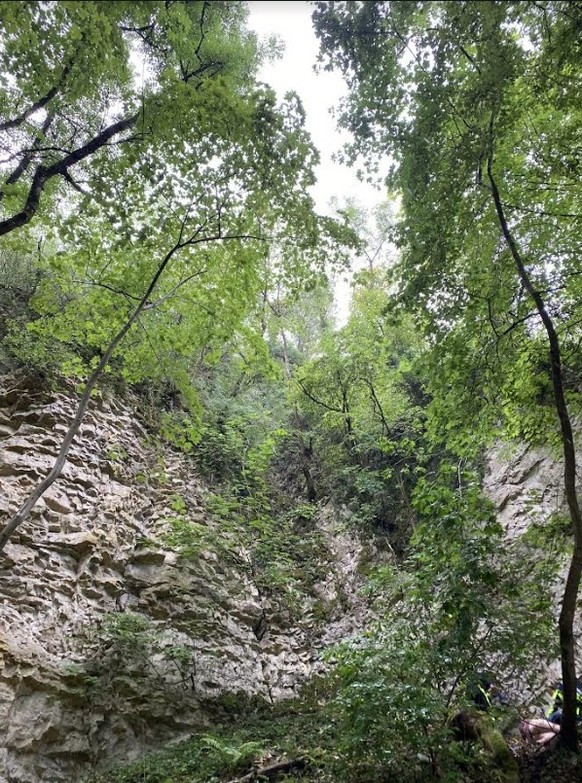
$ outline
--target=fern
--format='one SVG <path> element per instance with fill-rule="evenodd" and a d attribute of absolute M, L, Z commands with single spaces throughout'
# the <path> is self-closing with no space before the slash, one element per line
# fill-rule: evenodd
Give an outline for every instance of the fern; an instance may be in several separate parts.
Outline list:
<path fill-rule="evenodd" d="M 201 746 L 209 750 L 214 751 L 217 757 L 216 762 L 221 767 L 228 770 L 233 770 L 242 766 L 258 758 L 265 751 L 260 743 L 255 741 L 250 741 L 237 745 L 229 744 L 218 738 L 211 735 L 204 735 L 201 739 Z"/>

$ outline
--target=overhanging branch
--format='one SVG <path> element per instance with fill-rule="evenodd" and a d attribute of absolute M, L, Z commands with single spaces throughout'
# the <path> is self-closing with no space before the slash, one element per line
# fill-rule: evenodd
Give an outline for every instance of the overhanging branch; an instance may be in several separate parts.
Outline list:
<path fill-rule="evenodd" d="M 28 118 L 48 104 L 58 93 L 64 85 L 73 65 L 72 59 L 65 67 L 57 84 L 48 90 L 47 93 L 32 104 L 23 112 L 15 118 L 0 123 L 0 132 L 12 129 L 18 127 L 24 123 Z"/>
<path fill-rule="evenodd" d="M 38 209 L 42 193 L 48 181 L 56 176 L 66 177 L 69 168 L 79 163 L 90 156 L 103 147 L 114 137 L 133 127 L 139 118 L 139 112 L 129 117 L 110 125 L 88 142 L 65 156 L 60 160 L 47 167 L 38 166 L 34 174 L 24 206 L 19 212 L 0 222 L 0 236 L 7 234 L 16 229 L 29 223 Z"/>

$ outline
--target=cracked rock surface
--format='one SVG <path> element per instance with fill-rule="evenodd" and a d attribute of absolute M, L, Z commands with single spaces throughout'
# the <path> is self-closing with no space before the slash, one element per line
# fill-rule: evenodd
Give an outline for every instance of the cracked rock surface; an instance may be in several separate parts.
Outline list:
<path fill-rule="evenodd" d="M 522 444 L 507 444 L 500 443 L 489 452 L 484 480 L 484 490 L 494 504 L 497 517 L 502 526 L 508 543 L 515 544 L 535 526 L 541 531 L 551 529 L 557 518 L 563 519 L 562 535 L 555 538 L 552 544 L 552 559 L 555 566 L 550 582 L 541 583 L 537 586 L 542 596 L 549 591 L 554 609 L 555 625 L 555 638 L 558 639 L 558 619 L 570 561 L 571 535 L 563 484 L 563 460 L 549 448 L 533 447 Z M 550 696 L 557 681 L 561 680 L 561 665 L 556 650 L 556 657 L 552 660 L 551 653 L 543 668 L 531 670 L 528 681 L 516 683 L 515 691 L 523 701 L 529 701 L 538 717 L 545 714 L 545 710 L 551 703 Z M 579 595 L 574 631 L 576 640 L 577 665 L 579 674 L 582 665 L 582 599 Z M 576 431 L 582 432 L 579 425 Z"/>
<path fill-rule="evenodd" d="M 132 760 L 164 743 L 184 738 L 204 725 L 209 701 L 241 694 L 273 700 L 295 695 L 298 686 L 320 666 L 321 647 L 356 629 L 366 611 L 355 591 L 358 582 L 356 542 L 339 534 L 330 550 L 337 561 L 313 595 L 331 607 L 339 590 L 349 596 L 340 613 L 330 610 L 325 627 L 313 617 L 314 597 L 308 597 L 299 621 L 280 605 L 261 596 L 244 562 L 224 562 L 215 550 L 201 551 L 197 557 L 184 558 L 162 542 L 178 497 L 188 519 L 209 527 L 213 524 L 204 510 L 204 490 L 186 456 L 153 442 L 129 406 L 104 395 L 94 399 L 62 474 L 11 539 L 0 559 L 0 783 L 56 783 L 75 780 L 106 763 Z M 74 391 L 49 391 L 40 382 L 8 375 L 0 380 L 0 519 L 5 521 L 50 469 L 75 408 Z"/>

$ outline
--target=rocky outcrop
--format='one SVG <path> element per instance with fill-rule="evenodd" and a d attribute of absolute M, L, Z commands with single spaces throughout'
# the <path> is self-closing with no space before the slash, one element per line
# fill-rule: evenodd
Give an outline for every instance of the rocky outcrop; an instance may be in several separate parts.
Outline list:
<path fill-rule="evenodd" d="M 495 505 L 497 516 L 504 528 L 506 536 L 510 539 L 515 539 L 522 535 L 535 523 L 543 523 L 560 513 L 567 513 L 563 487 L 563 465 L 558 455 L 547 449 L 529 447 L 523 444 L 500 444 L 488 454 L 488 467 L 484 481 L 485 490 Z"/>
<path fill-rule="evenodd" d="M 497 516 L 502 525 L 508 544 L 519 544 L 520 539 L 529 537 L 534 546 L 526 553 L 528 557 L 534 556 L 537 530 L 537 547 L 541 548 L 540 556 L 550 557 L 552 564 L 552 578 L 536 586 L 542 596 L 550 593 L 554 607 L 556 647 L 554 651 L 548 650 L 547 661 L 537 663 L 527 682 L 516 683 L 519 698 L 528 700 L 537 708 L 548 706 L 553 687 L 547 687 L 561 678 L 561 667 L 558 646 L 558 619 L 570 558 L 572 537 L 563 485 L 563 463 L 558 452 L 545 448 L 506 443 L 500 444 L 489 452 L 483 487 L 494 504 Z M 578 669 L 582 668 L 582 612 L 579 611 L 575 623 Z"/>
<path fill-rule="evenodd" d="M 77 780 L 93 768 L 117 760 L 131 760 L 161 743 L 186 737 L 206 722 L 209 704 L 244 698 L 280 699 L 294 694 L 301 682 L 318 667 L 320 646 L 352 630 L 364 608 L 356 597 L 357 559 L 350 536 L 327 532 L 334 542 L 327 574 L 305 598 L 299 619 L 280 601 L 260 595 L 242 550 L 235 559 L 222 557 L 221 534 L 204 509 L 204 490 L 186 457 L 153 441 L 130 408 L 103 394 L 94 399 L 59 480 L 47 492 L 0 556 L 0 783 L 54 783 Z M 1 484 L 0 519 L 8 517 L 49 469 L 74 410 L 76 395 L 71 391 L 54 392 L 19 378 L 5 378 L 0 392 Z M 195 524 L 201 533 L 199 550 L 182 558 L 169 543 L 168 533 L 178 518 Z M 347 596 L 351 611 L 333 613 L 339 592 Z M 323 605 L 326 614 L 325 635 L 316 615 Z"/>
<path fill-rule="evenodd" d="M 59 480 L 50 488 L 0 556 L 0 783 L 54 783 L 78 781 L 93 769 L 116 762 L 133 760 L 167 742 L 185 738 L 206 725 L 219 704 L 225 709 L 249 699 L 272 701 L 295 695 L 302 682 L 321 667 L 321 650 L 362 627 L 368 608 L 359 596 L 361 549 L 329 510 L 321 510 L 317 520 L 326 548 L 316 576 L 291 607 L 286 586 L 269 594 L 259 590 L 246 554 L 206 512 L 206 491 L 187 456 L 157 442 L 138 420 L 133 407 L 103 393 L 94 399 Z M 16 510 L 29 491 L 49 471 L 75 407 L 75 390 L 50 391 L 39 381 L 7 376 L 0 381 L 0 524 Z M 548 525 L 564 510 L 560 462 L 550 453 L 518 446 L 501 446 L 490 454 L 485 484 L 510 541 L 516 541 L 536 524 Z M 543 681 L 559 673 L 557 659 L 531 688 L 532 700 L 540 695 Z M 557 565 L 554 585 L 540 585 L 540 590 L 551 589 L 558 605 L 565 573 Z M 193 536 L 185 550 L 176 545 L 176 535 L 185 525 Z M 555 559 L 567 566 L 567 547 Z"/>

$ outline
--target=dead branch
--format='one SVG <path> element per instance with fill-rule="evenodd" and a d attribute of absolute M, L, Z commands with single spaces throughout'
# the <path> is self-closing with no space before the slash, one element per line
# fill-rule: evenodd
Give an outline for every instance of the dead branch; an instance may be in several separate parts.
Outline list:
<path fill-rule="evenodd" d="M 241 777 L 228 781 L 228 783 L 249 783 L 252 781 L 257 781 L 263 778 L 270 779 L 281 773 L 285 773 L 294 770 L 304 769 L 308 764 L 307 758 L 299 758 L 278 762 L 252 771 Z"/>

